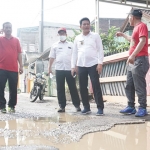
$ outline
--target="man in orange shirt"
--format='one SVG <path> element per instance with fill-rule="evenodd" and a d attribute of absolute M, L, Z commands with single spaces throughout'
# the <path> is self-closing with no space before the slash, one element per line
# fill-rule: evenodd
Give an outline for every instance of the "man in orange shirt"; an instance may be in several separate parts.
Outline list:
<path fill-rule="evenodd" d="M 148 69 L 149 69 L 148 50 L 148 29 L 146 25 L 142 21 L 141 23 L 142 14 L 141 10 L 137 9 L 134 9 L 130 14 L 129 18 L 129 22 L 131 26 L 134 26 L 134 29 L 131 37 L 123 33 L 119 32 L 115 35 L 120 36 L 121 36 L 130 41 L 129 57 L 127 61 L 128 66 L 127 79 L 126 87 L 125 89 L 126 95 L 128 99 L 128 106 L 124 109 L 120 111 L 120 113 L 127 114 L 135 114 L 136 117 L 142 117 L 148 114 L 146 109 L 147 105 L 146 80 L 145 79 Z M 138 97 L 139 107 L 137 112 L 136 113 L 135 104 L 135 90 L 136 92 Z"/>
<path fill-rule="evenodd" d="M 4 91 L 6 83 L 8 80 L 9 90 L 9 94 L 8 111 L 11 112 L 15 112 L 15 106 L 17 102 L 17 93 L 18 75 L 18 70 L 21 75 L 23 73 L 22 56 L 20 44 L 18 39 L 12 36 L 12 25 L 10 22 L 6 22 L 3 24 L 3 28 L 0 32 L 1 34 L 4 33 L 4 36 L 0 36 L 0 108 L 2 113 L 6 113 L 6 100 L 4 96 Z M 18 62 L 19 64 L 19 70 L 18 67 Z"/>

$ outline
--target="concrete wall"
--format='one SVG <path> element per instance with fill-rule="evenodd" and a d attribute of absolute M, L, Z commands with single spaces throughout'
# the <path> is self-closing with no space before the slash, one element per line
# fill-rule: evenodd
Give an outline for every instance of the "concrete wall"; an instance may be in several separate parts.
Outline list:
<path fill-rule="evenodd" d="M 59 37 L 57 31 L 58 33 L 58 28 L 56 27 L 44 27 L 44 51 L 52 46 L 52 44 L 58 41 L 59 41 Z M 71 37 L 75 34 L 74 33 L 72 30 L 67 30 L 67 31 L 68 36 L 72 36 Z"/>
<path fill-rule="evenodd" d="M 34 52 L 41 52 L 39 51 L 40 43 L 40 27 L 38 26 L 36 27 L 31 27 L 23 28 L 19 28 L 17 32 L 18 32 L 18 37 L 20 41 L 21 45 L 23 51 Z M 59 28 L 62 27 L 66 27 L 68 36 L 72 36 L 71 37 L 74 35 L 74 31 L 73 33 L 72 29 L 79 30 L 79 27 L 74 25 L 70 25 L 58 23 L 48 23 L 44 22 L 44 34 L 43 38 L 44 46 L 44 51 L 51 47 L 51 45 L 59 40 L 58 33 L 57 33 Z"/>

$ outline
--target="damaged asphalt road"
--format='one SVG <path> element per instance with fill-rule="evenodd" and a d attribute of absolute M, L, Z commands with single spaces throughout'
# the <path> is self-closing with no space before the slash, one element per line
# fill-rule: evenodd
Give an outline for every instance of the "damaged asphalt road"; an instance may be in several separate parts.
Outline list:
<path fill-rule="evenodd" d="M 18 103 L 16 107 L 16 114 L 0 114 L 0 150 L 7 149 L 18 150 L 19 148 L 23 150 L 29 149 L 34 150 L 38 149 L 47 150 L 47 149 L 52 150 L 56 150 L 58 149 L 54 146 L 58 144 L 69 143 L 75 141 L 79 141 L 82 136 L 88 133 L 99 131 L 104 131 L 109 129 L 118 124 L 124 124 L 143 123 L 146 121 L 150 121 L 150 115 L 142 118 L 137 118 L 132 115 L 123 115 L 119 113 L 119 110 L 123 108 L 124 106 L 120 104 L 116 103 L 110 103 L 106 102 L 105 105 L 104 116 L 96 116 L 97 109 L 95 103 L 91 103 L 91 109 L 92 113 L 89 115 L 81 115 L 81 113 L 76 113 L 73 105 L 69 101 L 66 107 L 66 113 L 58 114 L 57 111 L 58 106 L 57 102 L 57 98 L 53 97 L 46 97 L 44 101 L 38 101 L 32 104 L 29 100 L 29 95 L 23 93 L 18 95 Z M 7 143 L 6 145 L 6 139 L 17 139 L 21 139 L 20 142 L 11 142 L 11 144 Z M 28 140 L 33 142 L 22 142 Z M 42 139 L 47 141 L 42 143 Z M 148 112 L 150 109 L 148 106 Z M 41 137 L 41 143 L 39 142 Z M 37 142 L 37 137 L 39 139 Z M 81 107 L 82 109 L 82 104 Z"/>

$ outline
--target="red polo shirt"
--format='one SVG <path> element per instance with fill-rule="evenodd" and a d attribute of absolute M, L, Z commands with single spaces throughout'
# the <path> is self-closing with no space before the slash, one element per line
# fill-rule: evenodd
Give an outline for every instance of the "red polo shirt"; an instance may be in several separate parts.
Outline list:
<path fill-rule="evenodd" d="M 0 69 L 16 72 L 18 72 L 18 53 L 21 53 L 21 49 L 20 44 L 18 39 L 14 37 L 12 37 L 9 39 L 5 38 L 7 37 L 1 36 L 0 39 Z"/>
<path fill-rule="evenodd" d="M 148 29 L 146 25 L 147 24 L 145 24 L 142 22 L 140 23 L 134 27 L 134 28 L 131 39 L 130 47 L 129 51 L 129 55 L 131 55 L 137 46 L 139 42 L 140 37 L 144 37 L 146 38 L 146 42 L 144 46 L 141 51 L 136 55 L 139 56 L 148 56 Z"/>

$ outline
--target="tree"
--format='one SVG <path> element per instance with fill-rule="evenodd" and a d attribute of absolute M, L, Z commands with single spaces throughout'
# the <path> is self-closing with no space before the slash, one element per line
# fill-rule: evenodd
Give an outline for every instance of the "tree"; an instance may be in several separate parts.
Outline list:
<path fill-rule="evenodd" d="M 116 52 L 114 53 L 126 51 L 129 47 L 129 43 L 126 39 L 124 42 L 119 42 L 116 37 L 116 35 L 115 37 L 117 31 L 119 31 L 119 28 L 117 28 L 114 26 L 112 26 L 108 31 L 107 33 L 100 33 L 100 36 L 102 40 L 104 51 L 105 55 L 107 53 L 112 53 Z"/>

